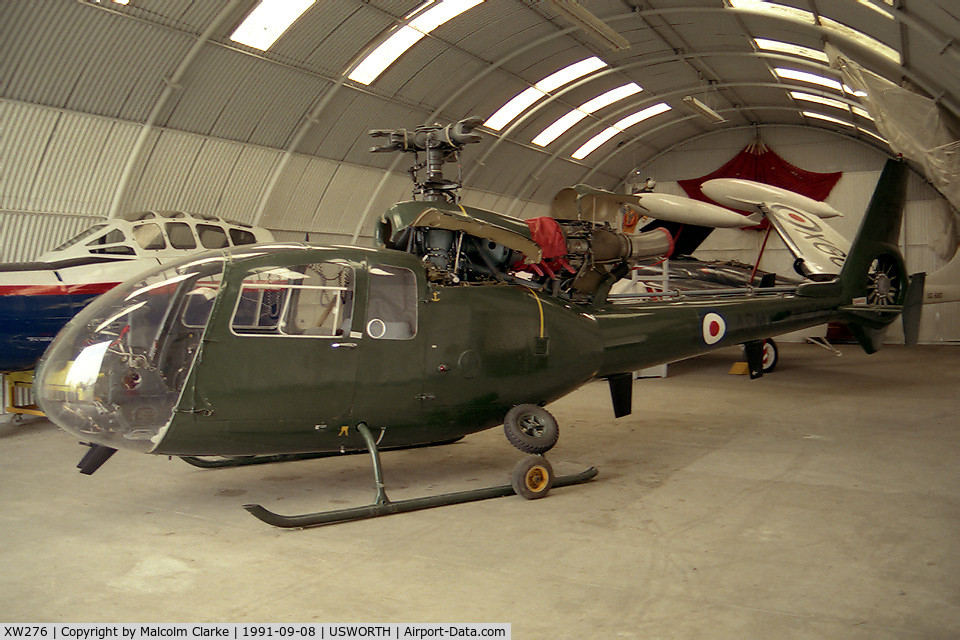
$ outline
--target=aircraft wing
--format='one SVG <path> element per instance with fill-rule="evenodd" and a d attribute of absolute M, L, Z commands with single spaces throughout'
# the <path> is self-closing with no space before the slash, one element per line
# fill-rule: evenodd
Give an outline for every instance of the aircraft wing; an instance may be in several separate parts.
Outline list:
<path fill-rule="evenodd" d="M 798 261 L 798 270 L 803 275 L 814 280 L 824 280 L 833 278 L 838 274 L 850 249 L 850 242 L 819 218 L 797 208 L 781 204 L 764 206 L 764 213 L 791 252 Z"/>

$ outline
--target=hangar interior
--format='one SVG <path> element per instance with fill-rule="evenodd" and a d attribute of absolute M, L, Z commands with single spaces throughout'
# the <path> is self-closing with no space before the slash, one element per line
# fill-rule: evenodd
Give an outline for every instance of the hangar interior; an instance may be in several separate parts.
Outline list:
<path fill-rule="evenodd" d="M 900 247 L 910 272 L 934 273 L 953 261 L 958 242 L 960 103 L 960 5 L 952 0 L 327 0 L 7 0 L 0 4 L 0 159 L 0 262 L 28 262 L 97 222 L 139 211 L 189 211 L 268 228 L 277 240 L 372 245 L 375 222 L 389 205 L 411 197 L 408 156 L 372 153 L 370 131 L 483 118 L 482 141 L 465 149 L 455 167 L 463 204 L 524 218 L 546 215 L 556 191 L 578 183 L 617 192 L 631 192 L 653 177 L 658 193 L 686 195 L 679 182 L 706 175 L 758 141 L 804 171 L 843 173 L 825 201 L 844 214 L 834 225 L 845 237 L 854 235 L 886 158 L 904 155 L 911 169 Z M 730 351 L 674 365 L 667 379 L 637 381 L 635 415 L 613 421 L 605 387 L 592 383 L 556 404 L 562 435 L 555 459 L 566 466 L 598 465 L 599 479 L 529 504 L 509 499 L 296 533 L 269 531 L 239 510 L 240 499 L 363 502 L 370 471 L 356 458 L 204 473 L 152 457 L 121 455 L 92 479 L 73 475 L 77 444 L 44 420 L 4 421 L 0 439 L 4 483 L 5 597 L 0 616 L 9 621 L 459 620 L 512 622 L 515 637 L 952 637 L 960 633 L 960 534 L 955 345 L 960 339 L 960 301 L 925 306 L 918 349 L 907 349 L 891 330 L 888 348 L 868 358 L 855 345 L 839 347 L 842 357 L 793 337 L 776 374 L 751 383 L 727 374 Z M 385 454 L 386 473 L 406 492 L 494 481 L 511 449 L 494 430 L 442 449 Z M 757 231 L 716 230 L 699 249 L 698 258 L 754 262 L 765 238 Z M 789 273 L 793 256 L 772 236 L 759 267 Z M 850 87 L 845 69 L 870 75 L 869 92 Z M 287 12 L 285 22 L 252 22 Z"/>

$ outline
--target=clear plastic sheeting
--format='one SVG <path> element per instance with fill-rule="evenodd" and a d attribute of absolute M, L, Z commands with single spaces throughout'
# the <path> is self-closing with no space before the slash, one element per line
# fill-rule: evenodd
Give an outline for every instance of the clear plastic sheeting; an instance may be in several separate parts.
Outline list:
<path fill-rule="evenodd" d="M 75 317 L 56 338 L 42 359 L 36 377 L 38 402 L 48 417 L 60 427 L 88 442 L 148 452 L 154 449 L 164 434 L 199 349 L 201 338 L 220 287 L 226 255 L 193 258 L 155 270 L 115 287 Z"/>
<path fill-rule="evenodd" d="M 875 122 L 878 130 L 893 150 L 918 164 L 931 182 L 947 199 L 955 209 L 960 209 L 960 141 L 950 130 L 935 101 L 899 86 L 864 68 L 844 55 L 835 47 L 827 45 L 826 49 L 832 67 L 840 71 L 849 87 L 867 93 L 861 100 Z"/>

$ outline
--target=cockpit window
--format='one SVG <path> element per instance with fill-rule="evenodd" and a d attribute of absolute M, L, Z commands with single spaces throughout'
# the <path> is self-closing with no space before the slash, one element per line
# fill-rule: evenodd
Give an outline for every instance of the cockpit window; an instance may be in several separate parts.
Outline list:
<path fill-rule="evenodd" d="M 355 284 L 354 269 L 339 260 L 285 267 L 270 267 L 254 270 L 245 277 L 231 326 L 237 335 L 259 335 L 332 337 L 348 334 L 351 328 Z"/>
<path fill-rule="evenodd" d="M 369 336 L 376 339 L 405 340 L 413 338 L 417 330 L 417 289 L 416 278 L 413 272 L 407 269 L 391 266 L 376 266 L 370 269 L 370 282 L 366 331 Z"/>
<path fill-rule="evenodd" d="M 61 251 L 81 242 L 106 227 L 103 223 L 98 225 L 95 225 L 87 229 L 57 247 L 52 251 Z"/>
<path fill-rule="evenodd" d="M 137 255 L 132 247 L 127 244 L 127 239 L 123 231 L 117 228 L 113 228 L 102 235 L 87 243 L 86 247 L 91 247 L 90 253 L 98 254 L 121 255 Z"/>
<path fill-rule="evenodd" d="M 133 234 L 134 238 L 141 248 L 145 250 L 161 250 L 166 248 L 166 244 L 160 226 L 154 223 L 144 223 L 133 228 Z"/>
<path fill-rule="evenodd" d="M 165 226 L 166 230 L 171 246 L 175 249 L 196 249 L 197 243 L 190 225 L 182 222 L 167 222 Z"/>
<path fill-rule="evenodd" d="M 254 234 L 246 230 L 231 228 L 229 231 L 230 238 L 235 246 L 249 244 L 253 244 L 256 242 L 256 238 Z"/>
<path fill-rule="evenodd" d="M 198 224 L 196 228 L 202 246 L 208 249 L 224 248 L 228 246 L 227 236 L 222 227 L 206 224 Z"/>

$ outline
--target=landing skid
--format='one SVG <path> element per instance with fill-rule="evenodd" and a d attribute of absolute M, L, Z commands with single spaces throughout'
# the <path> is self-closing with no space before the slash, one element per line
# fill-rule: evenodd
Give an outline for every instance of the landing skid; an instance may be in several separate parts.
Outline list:
<path fill-rule="evenodd" d="M 302 528 L 371 518 L 394 514 L 513 495 L 516 491 L 512 484 L 393 502 L 386 495 L 378 448 L 366 425 L 361 424 L 357 427 L 364 439 L 372 459 L 376 493 L 375 504 L 362 507 L 299 515 L 287 516 L 275 513 L 257 504 L 244 505 L 245 509 L 254 516 L 268 524 L 284 528 Z M 552 487 L 563 487 L 587 482 L 598 474 L 598 470 L 593 466 L 580 473 L 557 478 L 552 482 Z"/>

